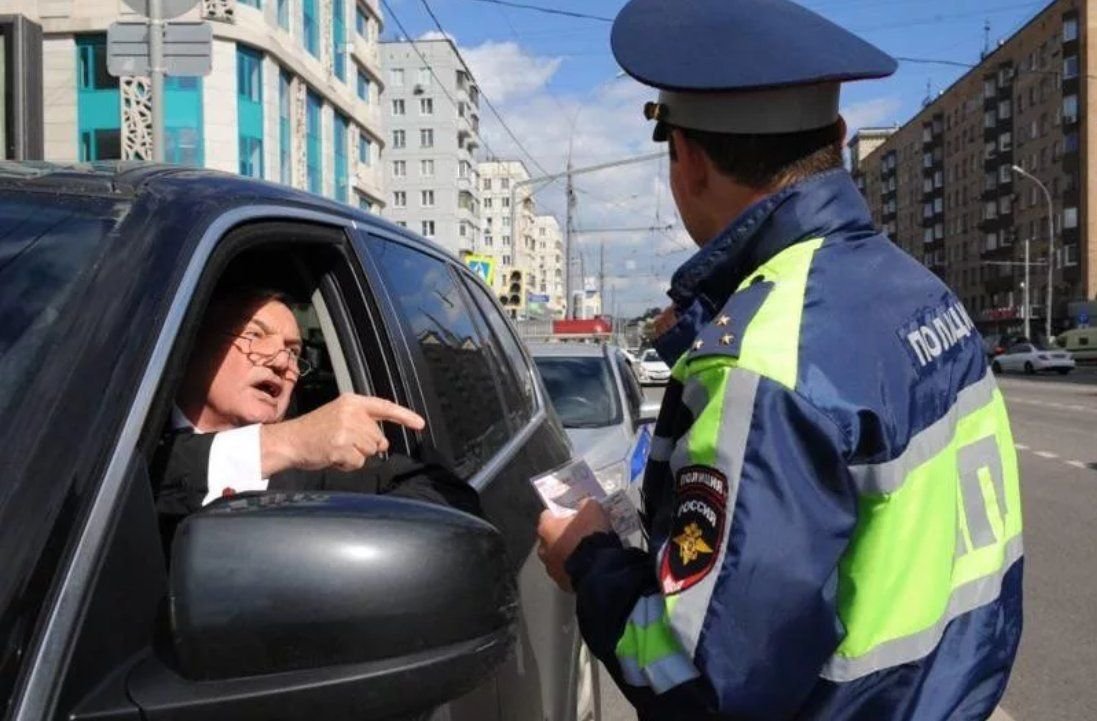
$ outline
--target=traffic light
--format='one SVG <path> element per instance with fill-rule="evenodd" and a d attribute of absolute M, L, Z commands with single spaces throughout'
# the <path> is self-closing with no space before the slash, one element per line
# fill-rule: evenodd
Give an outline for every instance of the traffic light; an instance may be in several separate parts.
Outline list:
<path fill-rule="evenodd" d="M 508 307 L 521 308 L 525 306 L 525 280 L 523 270 L 511 270 L 508 276 L 506 298 Z"/>

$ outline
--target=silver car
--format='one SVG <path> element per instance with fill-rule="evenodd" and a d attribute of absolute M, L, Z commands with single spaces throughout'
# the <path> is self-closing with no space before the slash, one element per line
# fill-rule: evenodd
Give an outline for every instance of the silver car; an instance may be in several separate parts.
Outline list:
<path fill-rule="evenodd" d="M 570 343 L 540 343 L 530 345 L 530 350 L 555 409 L 576 452 L 588 462 L 608 491 L 633 487 L 644 467 L 650 442 L 650 431 L 645 425 L 654 421 L 659 411 L 659 403 L 646 403 L 642 390 L 622 349 L 611 345 Z"/>

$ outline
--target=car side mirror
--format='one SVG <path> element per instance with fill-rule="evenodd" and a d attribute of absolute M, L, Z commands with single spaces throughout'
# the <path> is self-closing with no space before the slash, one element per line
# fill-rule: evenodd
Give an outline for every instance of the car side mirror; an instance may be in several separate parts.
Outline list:
<path fill-rule="evenodd" d="M 170 613 L 176 663 L 146 659 L 129 678 L 129 694 L 148 719 L 351 719 L 405 717 L 423 713 L 478 686 L 511 651 L 516 637 L 518 598 L 499 531 L 479 518 L 443 507 L 387 497 L 347 494 L 266 492 L 224 501 L 188 518 L 179 529 L 173 544 L 170 577 Z"/>
<path fill-rule="evenodd" d="M 647 423 L 653 423 L 657 420 L 661 407 L 661 402 L 645 400 L 641 405 L 637 423 L 638 426 Z"/>

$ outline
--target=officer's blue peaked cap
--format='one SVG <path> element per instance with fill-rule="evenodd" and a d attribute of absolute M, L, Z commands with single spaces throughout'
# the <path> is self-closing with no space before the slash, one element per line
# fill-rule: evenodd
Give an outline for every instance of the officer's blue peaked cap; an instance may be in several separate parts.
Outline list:
<path fill-rule="evenodd" d="M 886 77 L 895 72 L 897 64 L 893 58 L 862 39 L 809 10 L 787 0 L 630 0 L 619 13 L 613 25 L 611 44 L 616 60 L 625 72 L 642 83 L 660 89 L 659 102 L 646 105 L 645 114 L 657 122 L 655 140 L 665 140 L 667 124 L 685 128 L 735 134 L 770 134 L 806 131 L 829 126 L 837 121 L 840 83 L 847 81 Z"/>

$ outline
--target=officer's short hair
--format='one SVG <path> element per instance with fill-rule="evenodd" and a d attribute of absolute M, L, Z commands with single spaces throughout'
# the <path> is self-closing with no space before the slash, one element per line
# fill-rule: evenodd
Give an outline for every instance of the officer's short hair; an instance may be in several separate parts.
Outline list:
<path fill-rule="evenodd" d="M 843 137 L 841 120 L 833 124 L 819 129 L 785 134 L 726 134 L 672 126 L 690 140 L 698 144 L 721 172 L 737 182 L 752 188 L 773 190 L 802 180 L 812 175 L 843 166 L 842 145 Z M 671 160 L 677 159 L 672 135 L 668 139 Z"/>

